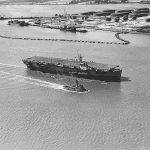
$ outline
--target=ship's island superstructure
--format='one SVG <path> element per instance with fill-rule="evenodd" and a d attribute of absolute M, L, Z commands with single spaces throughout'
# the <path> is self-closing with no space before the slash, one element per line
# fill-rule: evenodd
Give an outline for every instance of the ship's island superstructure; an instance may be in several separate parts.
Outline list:
<path fill-rule="evenodd" d="M 122 70 L 117 66 L 99 63 L 88 61 L 84 61 L 83 62 L 81 54 L 80 56 L 79 54 L 78 59 L 68 59 L 54 58 L 50 58 L 38 56 L 30 57 L 32 58 L 23 59 L 24 64 L 31 70 L 38 71 L 45 73 L 56 74 L 71 76 L 77 77 L 78 78 L 82 78 L 95 80 L 108 81 L 120 81 L 121 77 Z"/>

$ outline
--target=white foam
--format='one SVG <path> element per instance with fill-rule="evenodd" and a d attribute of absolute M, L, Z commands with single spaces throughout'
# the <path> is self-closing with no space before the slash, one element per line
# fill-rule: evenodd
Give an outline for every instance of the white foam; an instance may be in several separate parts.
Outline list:
<path fill-rule="evenodd" d="M 8 67 L 19 68 L 23 68 L 25 67 L 15 65 L 7 64 L 3 63 L 0 63 L 0 67 Z"/>
<path fill-rule="evenodd" d="M 9 80 L 14 80 L 20 82 L 31 84 L 39 86 L 51 88 L 56 89 L 63 89 L 63 85 L 58 84 L 50 82 L 44 81 L 39 79 L 35 79 L 30 77 L 26 77 L 21 75 L 13 74 L 8 72 L 2 71 L 0 71 L 0 76 L 1 78 L 5 78 Z"/>
<path fill-rule="evenodd" d="M 73 93 L 83 93 L 81 94 L 90 92 L 90 90 L 89 90 L 82 92 L 73 91 L 67 90 L 64 88 L 62 90 Z"/>

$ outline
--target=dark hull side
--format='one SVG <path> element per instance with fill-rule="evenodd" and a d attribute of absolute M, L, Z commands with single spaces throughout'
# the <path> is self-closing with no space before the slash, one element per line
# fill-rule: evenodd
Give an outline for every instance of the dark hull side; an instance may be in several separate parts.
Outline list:
<path fill-rule="evenodd" d="M 69 91 L 76 92 L 85 92 L 89 90 L 86 89 L 82 86 L 83 87 L 79 86 L 78 87 L 74 86 L 66 86 L 68 85 L 64 86 L 64 89 Z"/>
<path fill-rule="evenodd" d="M 43 65 L 41 66 L 40 64 L 40 66 L 36 63 L 28 62 L 24 62 L 30 70 L 43 72 L 44 73 L 57 74 L 69 76 L 73 76 L 74 77 L 87 79 L 96 80 L 111 82 L 120 82 L 122 70 L 114 71 L 116 72 L 108 71 L 94 74 L 90 72 L 79 71 L 69 68 L 64 68 L 56 66 Z"/>

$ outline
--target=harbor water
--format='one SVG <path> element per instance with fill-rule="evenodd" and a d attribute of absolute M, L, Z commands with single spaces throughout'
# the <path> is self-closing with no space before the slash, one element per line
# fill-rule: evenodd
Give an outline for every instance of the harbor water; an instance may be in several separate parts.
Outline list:
<path fill-rule="evenodd" d="M 72 42 L 56 41 L 48 41 L 20 40 L 0 38 L 0 149 L 5 150 L 68 150 L 149 150 L 150 148 L 150 66 L 150 36 L 139 34 L 127 34 L 119 36 L 131 42 L 129 45 L 114 45 Z M 71 77 L 61 76 L 56 76 L 28 70 L 22 62 L 22 59 L 34 56 L 40 56 L 64 58 L 75 58 L 78 52 L 82 54 L 84 60 L 120 65 L 123 71 L 121 82 L 104 82 L 81 79 L 78 80 L 90 91 L 84 94 L 78 93 L 72 93 L 63 90 L 63 85 L 69 84 L 73 84 L 75 79 Z M 52 29 L 36 27 L 28 27 L 8 26 L 6 21 L 0 21 L 0 35 L 16 37 L 37 38 L 59 38 L 77 40 L 92 40 L 108 42 L 121 42 L 115 36 L 115 32 L 103 31 L 93 31 L 86 33 L 71 33 Z M 45 6 L 39 5 L 10 5 L 0 6 L 0 11 L 1 15 L 18 17 L 23 16 L 49 16 L 66 11 L 69 13 L 74 13 L 87 11 L 107 9 L 120 9 L 140 7 L 148 7 L 147 5 L 133 4 L 114 5 L 73 5 L 69 6 L 61 5 L 60 6 L 54 5 Z"/>

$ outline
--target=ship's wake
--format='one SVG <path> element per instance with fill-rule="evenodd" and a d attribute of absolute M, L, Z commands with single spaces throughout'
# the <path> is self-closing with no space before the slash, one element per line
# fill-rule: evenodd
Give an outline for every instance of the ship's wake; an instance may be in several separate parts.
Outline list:
<path fill-rule="evenodd" d="M 40 79 L 36 79 L 31 77 L 26 77 L 22 75 L 19 75 L 3 71 L 0 71 L 0 78 L 4 78 L 8 80 L 20 82 L 34 85 L 44 87 L 56 89 L 62 89 L 63 91 L 63 85 L 50 82 L 41 80 Z"/>
<path fill-rule="evenodd" d="M 44 87 L 49 88 L 57 89 L 62 90 L 68 92 L 82 93 L 86 93 L 90 91 L 89 90 L 85 92 L 79 92 L 66 90 L 64 87 L 64 85 L 50 81 L 46 81 L 43 79 L 44 80 L 35 77 L 30 74 L 29 73 L 28 71 L 29 77 L 28 75 L 24 75 L 25 71 L 25 68 L 24 67 L 15 65 L 9 64 L 0 63 L 0 78 L 5 79 L 12 81 L 15 81 L 27 84 L 32 84 L 32 85 Z M 62 80 L 64 79 L 65 84 L 66 83 L 65 80 L 66 78 L 57 78 L 53 76 L 49 76 L 54 80 Z"/>
<path fill-rule="evenodd" d="M 14 65 L 2 63 L 0 63 L 0 67 L 5 67 L 18 68 L 23 68 L 25 67 Z"/>

